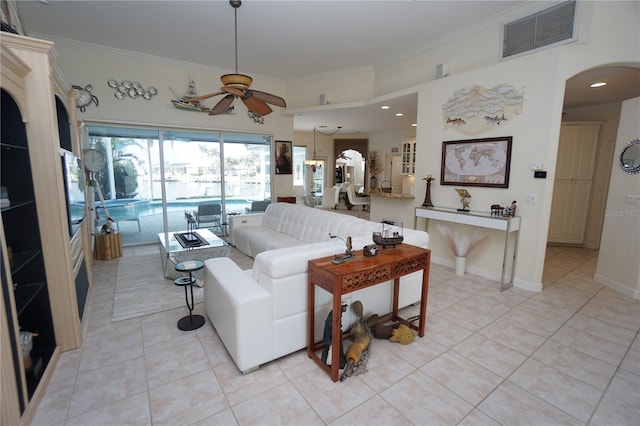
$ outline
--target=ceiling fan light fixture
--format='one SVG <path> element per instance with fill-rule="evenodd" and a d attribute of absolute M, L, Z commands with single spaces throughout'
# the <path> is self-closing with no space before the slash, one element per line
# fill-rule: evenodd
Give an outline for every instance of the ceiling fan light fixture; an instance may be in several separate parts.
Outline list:
<path fill-rule="evenodd" d="M 263 116 L 270 114 L 272 110 L 268 104 L 274 105 L 279 107 L 286 108 L 286 101 L 281 97 L 265 92 L 257 90 L 249 89 L 253 81 L 251 77 L 247 75 L 238 73 L 238 39 L 237 10 L 241 5 L 241 0 L 230 0 L 229 4 L 233 7 L 234 11 L 235 71 L 234 73 L 225 74 L 220 77 L 223 85 L 220 91 L 201 96 L 185 99 L 186 102 L 194 102 L 220 95 L 225 95 L 210 111 L 208 115 L 217 115 L 225 113 L 231 106 L 234 100 L 238 98 L 244 103 L 248 110 L 248 115 L 256 124 L 264 124 L 264 120 Z"/>
<path fill-rule="evenodd" d="M 221 75 L 221 81 L 225 87 L 233 87 L 241 89 L 247 89 L 251 85 L 253 81 L 252 77 L 242 74 L 233 73 L 229 74 Z"/>

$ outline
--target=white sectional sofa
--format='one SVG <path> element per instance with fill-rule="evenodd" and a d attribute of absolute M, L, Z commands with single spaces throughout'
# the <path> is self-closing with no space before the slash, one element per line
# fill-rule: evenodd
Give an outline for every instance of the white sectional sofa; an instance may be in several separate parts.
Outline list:
<path fill-rule="evenodd" d="M 287 203 L 272 203 L 263 214 L 231 217 L 230 230 L 231 243 L 239 250 L 255 259 L 253 269 L 243 271 L 227 257 L 205 260 L 204 285 L 206 313 L 239 369 L 244 372 L 250 371 L 267 362 L 306 347 L 307 301 L 307 268 L 309 260 L 344 252 L 346 243 L 339 239 L 330 239 L 329 235 L 336 235 L 344 239 L 351 235 L 353 250 L 359 250 L 365 245 L 372 244 L 372 233 L 380 229 L 381 224 L 325 210 Z M 391 311 L 391 281 L 345 295 L 342 300 L 348 304 L 358 299 L 362 302 L 367 316 L 373 313 L 385 314 Z M 404 307 L 420 300 L 422 272 L 418 272 L 401 278 L 399 306 Z M 331 296 L 319 287 L 316 291 L 316 339 L 321 340 L 326 316 L 331 308 Z M 403 229 L 404 242 L 426 248 L 429 240 L 427 232 Z M 352 323 L 350 308 L 343 316 L 343 330 Z"/>

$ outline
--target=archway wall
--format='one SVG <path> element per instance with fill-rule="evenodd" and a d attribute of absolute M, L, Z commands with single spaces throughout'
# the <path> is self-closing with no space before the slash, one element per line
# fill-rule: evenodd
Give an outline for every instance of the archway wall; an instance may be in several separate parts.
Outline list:
<path fill-rule="evenodd" d="M 487 211 L 492 203 L 508 204 L 513 200 L 518 200 L 518 214 L 522 219 L 516 275 L 516 285 L 534 290 L 540 290 L 546 246 L 565 84 L 567 79 L 587 69 L 605 64 L 640 63 L 640 42 L 638 20 L 640 13 L 640 4 L 636 2 L 593 2 L 580 9 L 580 41 L 548 49 L 510 60 L 446 77 L 419 86 L 416 180 L 415 194 L 424 193 L 425 185 L 421 178 L 430 172 L 438 179 L 432 187 L 432 200 L 436 206 L 459 207 L 459 200 L 452 187 L 439 185 L 442 141 L 508 136 L 513 136 L 513 145 L 509 188 L 503 189 L 471 187 L 471 209 Z M 479 134 L 467 134 L 455 128 L 445 128 L 441 107 L 457 89 L 477 85 L 490 88 L 500 84 L 510 84 L 524 92 L 524 106 L 522 112 L 507 122 Z M 470 271 L 495 278 L 501 268 L 501 252 L 504 239 L 489 232 L 490 238 L 480 251 L 471 256 L 467 263 Z M 432 226 L 430 243 L 435 261 L 451 264 L 452 256 Z M 531 167 L 534 163 L 543 163 L 547 173 L 547 179 L 534 179 Z M 536 203 L 525 203 L 525 196 L 535 195 Z M 616 31 L 611 31 L 611 22 L 616 22 Z M 421 204 L 418 197 L 414 205 Z"/>
<path fill-rule="evenodd" d="M 637 259 L 640 251 L 640 205 L 627 203 L 626 194 L 640 195 L 640 174 L 633 175 L 623 172 L 619 164 L 620 155 L 624 147 L 629 141 L 640 138 L 640 97 L 623 101 L 612 163 L 609 189 L 602 232 L 601 243 L 595 277 L 596 281 L 611 287 L 631 297 L 640 299 L 640 264 Z"/>
<path fill-rule="evenodd" d="M 337 157 L 343 152 L 349 150 L 353 150 L 359 152 L 362 156 L 365 161 L 368 159 L 368 149 L 369 143 L 368 139 L 364 139 L 360 138 L 356 139 L 347 139 L 341 138 L 339 139 L 334 139 L 334 167 L 337 167 Z M 367 179 L 368 170 L 365 169 L 363 172 L 363 180 L 362 184 L 364 185 Z M 336 183 L 336 179 L 334 174 L 334 184 Z"/>

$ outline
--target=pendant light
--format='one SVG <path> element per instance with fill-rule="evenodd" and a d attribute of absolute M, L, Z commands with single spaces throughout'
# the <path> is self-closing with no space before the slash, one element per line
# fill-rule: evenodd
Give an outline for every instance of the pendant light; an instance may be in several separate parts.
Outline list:
<path fill-rule="evenodd" d="M 316 137 L 317 133 L 326 136 L 331 136 L 337 134 L 341 130 L 342 126 L 338 126 L 334 131 L 328 133 L 324 133 L 319 130 L 317 126 L 314 126 L 313 133 L 313 155 L 311 160 L 305 160 L 305 165 L 311 166 L 313 172 L 315 172 L 317 168 L 321 167 L 324 160 L 318 159 L 316 149 Z M 328 126 L 320 126 L 320 128 L 325 128 Z"/>

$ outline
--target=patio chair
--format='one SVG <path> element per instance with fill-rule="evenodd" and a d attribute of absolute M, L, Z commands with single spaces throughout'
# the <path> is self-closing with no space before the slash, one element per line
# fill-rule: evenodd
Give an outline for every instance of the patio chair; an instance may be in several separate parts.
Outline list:
<path fill-rule="evenodd" d="M 361 197 L 356 195 L 354 185 L 349 185 L 347 188 L 347 195 L 349 202 L 353 205 L 358 207 L 358 217 L 360 217 L 363 210 L 370 205 L 370 197 Z"/>
<path fill-rule="evenodd" d="M 265 212 L 268 205 L 270 204 L 270 200 L 264 200 L 262 201 L 253 201 L 251 202 L 251 206 L 252 207 L 244 209 L 246 214 L 257 213 Z"/>
<path fill-rule="evenodd" d="M 196 227 L 200 228 L 202 224 L 208 223 L 212 223 L 211 227 L 216 227 L 222 230 L 221 225 L 221 205 L 213 203 L 199 204 L 196 215 Z"/>

